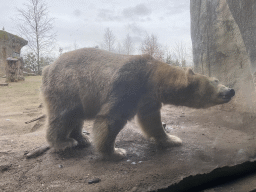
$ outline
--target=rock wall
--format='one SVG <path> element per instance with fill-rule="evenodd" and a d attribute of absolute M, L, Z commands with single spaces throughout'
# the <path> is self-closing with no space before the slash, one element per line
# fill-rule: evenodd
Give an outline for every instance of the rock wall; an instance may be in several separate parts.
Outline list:
<path fill-rule="evenodd" d="M 2 30 L 0 30 L 0 77 L 6 75 L 7 58 L 9 57 L 18 58 L 20 57 L 20 52 L 22 47 L 26 45 L 27 45 L 28 41 L 27 41 L 22 38 L 7 32 Z"/>
<path fill-rule="evenodd" d="M 238 26 L 242 36 L 247 52 L 250 58 L 251 64 L 251 70 L 253 74 L 256 72 L 256 1 L 254 0 L 227 0 L 227 3 L 234 19 Z"/>
<path fill-rule="evenodd" d="M 190 0 L 191 22 L 191 34 L 193 49 L 193 55 L 195 71 L 210 76 L 214 76 L 220 79 L 225 84 L 233 88 L 237 91 L 238 95 L 235 99 L 237 103 L 245 102 L 242 106 L 252 107 L 252 100 L 251 96 L 254 89 L 252 76 L 250 68 L 252 63 L 255 62 L 255 43 L 250 40 L 256 37 L 256 29 L 250 26 L 255 26 L 255 15 L 256 9 L 255 5 L 256 1 L 248 0 L 247 1 L 233 0 Z"/>

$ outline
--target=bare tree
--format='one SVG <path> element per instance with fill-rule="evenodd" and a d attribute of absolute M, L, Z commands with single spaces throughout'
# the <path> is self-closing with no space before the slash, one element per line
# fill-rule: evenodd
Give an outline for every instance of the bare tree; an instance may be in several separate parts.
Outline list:
<path fill-rule="evenodd" d="M 24 9 L 18 9 L 18 28 L 20 32 L 21 36 L 28 40 L 28 44 L 30 51 L 36 55 L 37 65 L 37 69 L 36 73 L 41 74 L 40 58 L 46 53 L 49 53 L 54 47 L 56 34 L 53 30 L 53 24 L 54 20 L 53 18 L 49 18 L 48 14 L 48 8 L 44 1 L 45 0 L 28 0 L 26 4 L 24 4 Z"/>
<path fill-rule="evenodd" d="M 173 48 L 173 53 L 176 57 L 178 62 L 179 62 L 182 67 L 186 67 L 186 57 L 188 56 L 188 52 L 186 47 L 184 43 L 181 40 L 180 42 L 176 42 L 174 47 Z"/>
<path fill-rule="evenodd" d="M 170 65 L 175 65 L 175 61 L 174 61 L 171 53 L 169 49 L 166 47 L 165 52 L 165 62 Z"/>
<path fill-rule="evenodd" d="M 152 34 L 151 36 L 147 36 L 143 42 L 142 42 L 141 46 L 141 50 L 142 54 L 147 54 L 158 60 L 163 60 L 163 56 L 164 54 L 159 43 L 157 42 L 157 38 L 156 36 Z"/>
<path fill-rule="evenodd" d="M 103 44 L 104 48 L 105 49 L 109 51 L 114 51 L 115 37 L 112 31 L 108 28 L 106 28 L 104 36 L 104 40 Z"/>
<path fill-rule="evenodd" d="M 79 49 L 79 46 L 76 41 L 75 41 L 73 45 L 74 49 L 75 50 Z"/>
<path fill-rule="evenodd" d="M 123 52 L 123 48 L 120 42 L 118 42 L 116 47 L 116 51 L 117 53 L 122 54 Z"/>
<path fill-rule="evenodd" d="M 127 34 L 123 44 L 124 49 L 125 53 L 125 54 L 129 55 L 133 53 L 134 49 L 134 44 L 133 44 L 131 36 L 128 34 Z"/>

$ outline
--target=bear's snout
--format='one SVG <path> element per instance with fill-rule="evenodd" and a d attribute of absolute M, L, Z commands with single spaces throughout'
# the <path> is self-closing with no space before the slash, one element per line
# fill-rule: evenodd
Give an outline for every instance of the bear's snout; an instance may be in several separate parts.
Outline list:
<path fill-rule="evenodd" d="M 235 96 L 235 90 L 233 89 L 229 89 L 229 94 L 227 94 L 231 97 Z"/>
<path fill-rule="evenodd" d="M 235 90 L 233 89 L 227 88 L 229 89 L 227 89 L 224 91 L 220 93 L 219 97 L 224 100 L 230 100 L 235 94 Z"/>

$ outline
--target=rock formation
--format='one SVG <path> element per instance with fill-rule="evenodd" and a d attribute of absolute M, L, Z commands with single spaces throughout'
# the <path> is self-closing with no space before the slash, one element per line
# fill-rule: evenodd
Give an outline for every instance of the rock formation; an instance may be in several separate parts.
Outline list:
<path fill-rule="evenodd" d="M 253 74 L 256 72 L 256 1 L 254 0 L 248 0 L 244 1 L 238 0 L 227 0 L 227 3 L 234 19 L 238 26 L 242 36 L 247 52 L 250 58 L 251 64 L 251 70 Z"/>
<path fill-rule="evenodd" d="M 235 97 L 240 101 L 246 100 L 247 106 L 251 106 L 251 98 L 251 94 L 254 89 L 252 74 L 256 65 L 255 61 L 256 53 L 255 39 L 256 33 L 256 1 L 248 0 L 249 1 L 231 0 L 203 0 L 190 0 L 191 22 L 191 35 L 193 47 L 193 55 L 195 71 L 210 76 L 214 76 L 221 80 L 225 84 L 240 91 L 240 96 Z"/>
<path fill-rule="evenodd" d="M 15 35 L 9 33 L 3 30 L 0 30 L 0 76 L 4 76 L 6 75 L 7 59 L 7 58 L 11 57 L 12 58 L 17 58 L 17 60 L 20 56 L 20 51 L 23 46 L 27 45 L 28 41 L 27 41 L 22 38 Z"/>

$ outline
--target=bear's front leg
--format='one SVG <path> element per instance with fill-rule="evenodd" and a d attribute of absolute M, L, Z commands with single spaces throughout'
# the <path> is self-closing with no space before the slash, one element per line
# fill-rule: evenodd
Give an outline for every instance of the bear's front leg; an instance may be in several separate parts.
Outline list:
<path fill-rule="evenodd" d="M 145 107 L 141 109 L 140 109 L 137 115 L 137 119 L 140 126 L 143 131 L 149 138 L 153 138 L 155 140 L 156 144 L 160 146 L 161 147 L 166 147 L 179 146 L 183 143 L 181 139 L 177 137 L 172 135 L 168 135 L 165 131 L 162 125 L 161 119 L 160 108 L 152 107 Z"/>
<path fill-rule="evenodd" d="M 115 161 L 123 159 L 126 155 L 126 150 L 124 149 L 119 148 L 115 148 L 115 140 L 117 135 L 124 126 L 125 125 L 127 121 L 126 121 L 122 119 L 116 119 L 102 116 L 98 116 L 95 120 L 93 130 L 94 143 L 96 147 L 96 150 L 102 155 L 104 160 L 111 160 Z"/>

